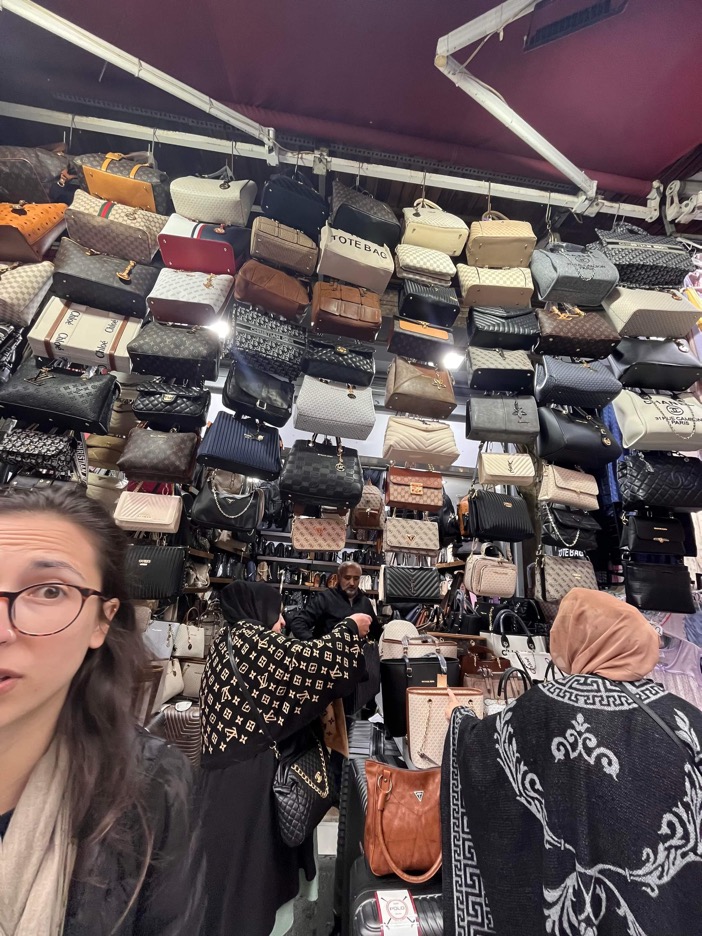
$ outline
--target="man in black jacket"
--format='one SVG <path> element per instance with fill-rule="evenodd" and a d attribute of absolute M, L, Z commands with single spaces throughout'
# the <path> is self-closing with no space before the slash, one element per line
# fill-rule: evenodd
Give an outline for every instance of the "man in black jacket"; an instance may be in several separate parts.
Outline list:
<path fill-rule="evenodd" d="M 288 622 L 293 635 L 300 640 L 309 640 L 326 636 L 339 622 L 354 613 L 362 613 L 370 615 L 372 621 L 369 634 L 370 639 L 380 639 L 380 626 L 371 601 L 359 587 L 362 570 L 361 566 L 354 562 L 345 562 L 340 565 L 338 572 L 338 583 L 336 587 L 326 589 L 312 596 L 305 607 L 296 612 Z"/>

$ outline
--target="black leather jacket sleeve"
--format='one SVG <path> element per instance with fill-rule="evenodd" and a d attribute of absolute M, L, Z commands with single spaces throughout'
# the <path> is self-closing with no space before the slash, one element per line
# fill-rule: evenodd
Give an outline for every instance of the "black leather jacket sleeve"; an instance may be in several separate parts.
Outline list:
<path fill-rule="evenodd" d="M 300 640 L 312 640 L 314 636 L 314 628 L 316 622 L 324 612 L 324 592 L 318 594 L 312 595 L 304 607 L 298 610 L 291 618 L 288 623 L 291 632 L 294 637 Z"/>

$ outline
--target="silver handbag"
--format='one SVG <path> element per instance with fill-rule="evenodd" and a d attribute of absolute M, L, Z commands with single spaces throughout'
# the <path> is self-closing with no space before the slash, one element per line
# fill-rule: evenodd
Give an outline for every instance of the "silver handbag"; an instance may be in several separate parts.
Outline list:
<path fill-rule="evenodd" d="M 322 435 L 361 440 L 367 439 L 374 427 L 376 418 L 371 388 L 360 388 L 350 385 L 334 384 L 305 374 L 294 409 L 293 426 L 297 429 Z"/>
<path fill-rule="evenodd" d="M 466 408 L 466 437 L 472 440 L 527 444 L 534 442 L 539 434 L 539 422 L 537 406 L 534 398 L 529 396 L 505 397 L 476 397 L 469 398 Z"/>

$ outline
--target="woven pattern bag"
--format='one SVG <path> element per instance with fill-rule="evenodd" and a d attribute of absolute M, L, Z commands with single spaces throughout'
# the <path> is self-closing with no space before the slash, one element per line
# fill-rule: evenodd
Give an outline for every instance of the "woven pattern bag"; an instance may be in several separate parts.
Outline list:
<path fill-rule="evenodd" d="M 336 516 L 319 519 L 295 517 L 292 523 L 291 535 L 293 548 L 301 552 L 337 552 L 344 549 L 346 538 L 346 530 L 348 522 L 348 514 L 343 517 Z"/>
<path fill-rule="evenodd" d="M 528 268 L 487 269 L 458 264 L 457 269 L 461 293 L 464 307 L 481 306 L 499 306 L 513 308 L 530 308 L 533 294 L 533 284 L 531 274 Z"/>
<path fill-rule="evenodd" d="M 587 473 L 544 463 L 542 479 L 538 495 L 539 502 L 551 504 L 553 503 L 587 511 L 597 510 L 599 506 L 598 501 L 599 487 L 595 477 Z"/>
<path fill-rule="evenodd" d="M 621 286 L 655 288 L 677 287 L 681 285 L 684 278 L 693 268 L 690 255 L 684 246 L 673 237 L 651 235 L 640 227 L 627 223 L 620 223 L 609 231 L 596 230 L 601 245 L 590 245 L 602 251 L 618 270 Z"/>
<path fill-rule="evenodd" d="M 339 436 L 343 438 L 366 440 L 374 428 L 376 418 L 371 389 L 331 383 L 306 375 L 303 379 L 294 410 L 293 424 L 296 429 L 322 435 Z"/>
<path fill-rule="evenodd" d="M 0 264 L 0 322 L 5 322 L 17 327 L 26 327 L 31 323 L 51 284 L 54 268 L 51 262 L 45 262 L 22 265 L 18 263 Z"/>

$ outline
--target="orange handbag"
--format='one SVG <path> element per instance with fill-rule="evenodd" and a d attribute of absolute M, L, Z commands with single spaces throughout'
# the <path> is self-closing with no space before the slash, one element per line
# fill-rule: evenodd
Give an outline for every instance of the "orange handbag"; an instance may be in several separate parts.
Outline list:
<path fill-rule="evenodd" d="M 128 163 L 132 162 L 120 153 L 107 153 L 99 168 L 85 164 L 81 165 L 88 190 L 90 194 L 99 198 L 151 212 L 157 212 L 154 194 L 153 182 L 136 178 L 141 169 L 155 171 L 147 164 L 133 162 L 128 174 L 122 175 L 109 171 L 111 163 L 124 160 Z"/>
<path fill-rule="evenodd" d="M 443 482 L 442 475 L 438 472 L 407 469 L 393 466 L 388 469 L 386 479 L 386 504 L 391 507 L 396 508 L 437 513 L 441 510 L 443 503 Z"/>
<path fill-rule="evenodd" d="M 64 215 L 67 205 L 54 203 L 42 204 L 30 204 L 22 201 L 16 204 L 0 203 L 0 260 L 31 262 L 39 262 L 54 241 L 65 229 Z"/>

